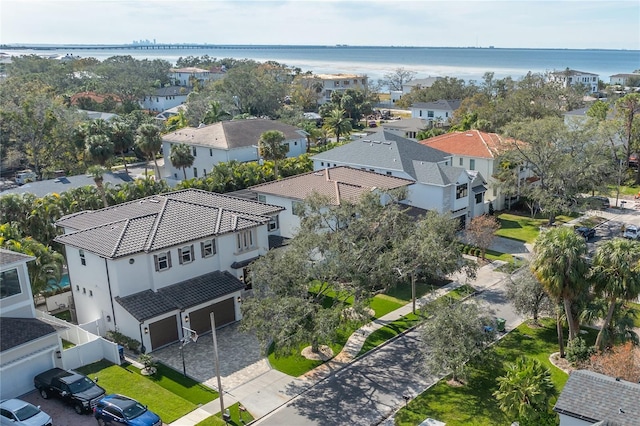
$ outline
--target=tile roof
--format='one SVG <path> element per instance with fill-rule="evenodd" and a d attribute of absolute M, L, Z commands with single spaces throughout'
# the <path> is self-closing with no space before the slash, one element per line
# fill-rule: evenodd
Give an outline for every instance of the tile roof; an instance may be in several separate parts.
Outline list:
<path fill-rule="evenodd" d="M 55 224 L 76 231 L 56 237 L 55 241 L 68 245 L 84 249 L 106 258 L 116 258 L 142 252 L 149 252 L 208 237 L 251 228 L 267 223 L 270 215 L 282 210 L 284 208 L 250 200 L 242 199 L 194 189 L 187 189 L 170 193 L 157 195 L 126 203 L 94 211 L 85 211 L 63 217 Z"/>
<path fill-rule="evenodd" d="M 446 161 L 451 155 L 442 151 L 422 145 L 412 140 L 403 137 L 393 132 L 380 129 L 372 134 L 362 137 L 351 142 L 313 156 L 312 160 L 351 166 L 355 168 L 372 168 L 393 171 L 403 171 L 415 179 L 416 173 L 414 166 L 416 161 L 434 163 Z"/>
<path fill-rule="evenodd" d="M 447 133 L 424 140 L 419 141 L 420 144 L 434 148 L 454 155 L 479 158 L 494 158 L 501 153 L 507 150 L 513 145 L 495 133 L 489 133 L 476 130 L 470 130 L 462 132 L 455 132 Z"/>
<path fill-rule="evenodd" d="M 90 186 L 95 187 L 95 181 L 91 176 L 84 174 L 85 175 L 66 176 L 45 180 L 27 183 L 19 187 L 0 192 L 0 195 L 15 193 L 16 194 L 30 193 L 40 197 L 55 193 L 59 194 L 68 190 L 81 187 Z M 110 172 L 103 175 L 103 181 L 106 186 L 108 184 L 113 185 L 123 184 L 134 181 L 129 175 L 123 172 Z"/>
<path fill-rule="evenodd" d="M 640 384 L 629 382 L 586 370 L 575 370 L 570 375 L 554 407 L 556 412 L 587 421 L 593 423 L 604 420 L 619 426 L 637 426 L 640 418 Z"/>
<path fill-rule="evenodd" d="M 419 102 L 412 104 L 410 108 L 426 109 L 443 110 L 448 110 L 453 111 L 457 110 L 460 106 L 461 100 L 456 99 L 454 100 L 440 100 L 432 102 Z"/>
<path fill-rule="evenodd" d="M 163 141 L 174 143 L 184 143 L 188 145 L 192 145 L 203 146 L 226 150 L 257 145 L 260 138 L 263 133 L 269 130 L 278 130 L 284 133 L 286 140 L 298 140 L 304 137 L 301 129 L 275 120 L 261 119 L 246 119 L 244 120 L 235 120 L 219 122 L 209 125 L 196 128 L 192 127 L 187 127 L 163 136 Z"/>
<path fill-rule="evenodd" d="M 10 264 L 18 262 L 24 262 L 34 260 L 37 258 L 28 255 L 1 248 L 0 249 L 0 267 Z"/>
<path fill-rule="evenodd" d="M 184 310 L 244 289 L 246 285 L 227 271 L 216 271 L 161 288 L 157 292 L 147 290 L 124 297 L 116 297 L 115 301 L 140 322 L 177 310 Z"/>
<path fill-rule="evenodd" d="M 394 189 L 410 185 L 414 182 L 410 180 L 344 166 L 328 168 L 254 186 L 249 189 L 255 192 L 274 195 L 299 200 L 304 200 L 312 194 L 317 193 L 329 197 L 332 203 L 338 205 L 343 200 L 356 201 L 363 193 L 370 192 L 373 188 Z"/>
<path fill-rule="evenodd" d="M 24 318 L 0 317 L 0 352 L 5 351 L 56 332 L 56 330 L 53 326 L 35 318 Z"/>

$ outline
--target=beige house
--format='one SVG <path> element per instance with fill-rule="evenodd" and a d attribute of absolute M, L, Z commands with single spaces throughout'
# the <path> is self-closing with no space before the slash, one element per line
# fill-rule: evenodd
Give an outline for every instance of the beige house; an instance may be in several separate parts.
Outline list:
<path fill-rule="evenodd" d="M 354 74 L 316 74 L 314 75 L 304 77 L 303 82 L 308 87 L 316 87 L 319 92 L 318 99 L 318 104 L 321 105 L 330 101 L 333 92 L 343 92 L 349 89 L 366 90 L 368 78 L 366 75 Z"/>

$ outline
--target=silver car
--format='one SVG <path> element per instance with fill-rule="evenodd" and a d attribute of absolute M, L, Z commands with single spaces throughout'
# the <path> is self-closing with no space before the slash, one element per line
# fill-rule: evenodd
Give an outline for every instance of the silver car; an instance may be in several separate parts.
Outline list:
<path fill-rule="evenodd" d="M 50 416 L 44 412 L 40 410 L 40 408 L 19 399 L 9 399 L 0 401 L 0 425 L 5 426 L 52 426 L 52 421 Z"/>
<path fill-rule="evenodd" d="M 623 237 L 629 239 L 633 240 L 637 240 L 639 236 L 639 232 L 637 227 L 634 225 L 627 225 L 624 230 Z"/>

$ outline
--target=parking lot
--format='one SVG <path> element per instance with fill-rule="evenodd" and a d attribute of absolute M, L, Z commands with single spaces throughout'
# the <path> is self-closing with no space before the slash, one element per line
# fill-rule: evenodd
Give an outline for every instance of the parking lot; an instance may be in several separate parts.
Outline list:
<path fill-rule="evenodd" d="M 78 415 L 71 406 L 56 398 L 46 399 L 42 398 L 38 392 L 35 390 L 18 398 L 31 403 L 36 406 L 40 406 L 41 410 L 50 415 L 54 426 L 84 426 L 97 424 L 97 423 L 92 414 L 88 413 L 83 415 Z"/>

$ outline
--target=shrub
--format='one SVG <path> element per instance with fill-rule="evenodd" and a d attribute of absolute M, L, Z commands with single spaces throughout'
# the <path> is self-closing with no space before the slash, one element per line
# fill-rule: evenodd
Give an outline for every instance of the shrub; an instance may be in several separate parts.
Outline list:
<path fill-rule="evenodd" d="M 107 338 L 112 341 L 127 348 L 137 354 L 139 348 L 141 344 L 140 342 L 125 335 L 117 331 L 107 331 Z"/>
<path fill-rule="evenodd" d="M 585 341 L 580 337 L 576 337 L 576 338 L 568 342 L 566 349 L 566 358 L 570 363 L 575 365 L 577 363 L 585 361 L 594 353 L 594 348 L 587 345 Z"/>

